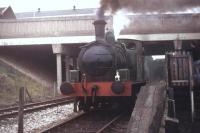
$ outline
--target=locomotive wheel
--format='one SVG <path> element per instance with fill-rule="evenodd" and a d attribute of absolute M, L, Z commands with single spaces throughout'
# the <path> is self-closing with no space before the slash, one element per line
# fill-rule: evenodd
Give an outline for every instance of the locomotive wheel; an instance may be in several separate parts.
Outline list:
<path fill-rule="evenodd" d="M 90 106 L 89 106 L 86 104 L 84 105 L 82 110 L 85 112 L 89 112 L 90 110 Z"/>
<path fill-rule="evenodd" d="M 84 99 L 85 98 L 79 98 L 79 105 L 78 103 L 79 110 L 83 110 L 84 112 L 88 112 L 90 109 L 90 104 L 88 102 L 88 98 L 85 104 Z"/>

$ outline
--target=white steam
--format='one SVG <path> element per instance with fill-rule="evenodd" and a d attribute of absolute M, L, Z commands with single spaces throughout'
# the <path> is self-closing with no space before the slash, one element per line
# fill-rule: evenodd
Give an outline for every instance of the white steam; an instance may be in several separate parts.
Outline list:
<path fill-rule="evenodd" d="M 162 14 L 187 14 L 200 13 L 200 7 L 191 7 L 193 8 L 188 8 L 184 10 L 176 11 L 171 12 L 173 11 L 169 11 Z"/>
<path fill-rule="evenodd" d="M 113 17 L 113 25 L 114 33 L 116 40 L 119 36 L 122 29 L 123 31 L 123 29 L 128 27 L 130 23 L 130 19 L 127 17 L 125 12 L 121 10 L 117 12 L 116 12 Z"/>

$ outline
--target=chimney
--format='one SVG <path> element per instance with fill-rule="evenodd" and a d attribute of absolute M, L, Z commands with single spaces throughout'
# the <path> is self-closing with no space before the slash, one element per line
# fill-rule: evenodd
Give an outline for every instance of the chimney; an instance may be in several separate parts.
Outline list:
<path fill-rule="evenodd" d="M 96 40 L 104 40 L 105 34 L 105 29 L 106 21 L 103 19 L 98 19 L 100 20 L 95 20 L 93 24 L 94 24 L 95 30 L 95 34 Z"/>

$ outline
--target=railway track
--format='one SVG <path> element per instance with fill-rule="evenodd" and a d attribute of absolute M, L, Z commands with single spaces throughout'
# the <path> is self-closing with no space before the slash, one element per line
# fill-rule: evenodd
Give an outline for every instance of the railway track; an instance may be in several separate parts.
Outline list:
<path fill-rule="evenodd" d="M 50 107 L 54 107 L 54 106 L 66 104 L 71 103 L 74 101 L 74 98 L 70 97 L 66 97 L 64 98 L 60 98 L 52 100 L 50 100 L 42 102 L 32 103 L 24 105 L 24 112 L 27 113 L 34 111 L 45 109 Z M 17 106 L 12 107 L 3 109 L 0 109 L 0 119 L 2 119 L 16 116 L 17 114 L 18 116 L 18 111 L 19 107 Z"/>
<path fill-rule="evenodd" d="M 123 114 L 119 117 L 119 118 L 114 121 L 103 130 L 102 129 L 101 133 L 125 133 L 127 130 L 128 124 L 131 116 L 131 112 L 127 112 Z"/>
<path fill-rule="evenodd" d="M 125 113 L 108 110 L 105 110 L 101 111 L 94 111 L 86 113 L 82 112 L 81 112 L 76 116 L 74 116 L 74 117 L 64 121 L 62 121 L 56 124 L 41 131 L 39 132 L 44 133 L 109 133 L 110 131 L 114 131 L 116 132 L 121 124 L 123 123 L 125 123 L 121 126 L 122 129 L 118 130 L 121 132 L 125 132 L 127 127 L 130 116 Z M 123 126 L 125 127 L 122 128 L 122 127 Z"/>

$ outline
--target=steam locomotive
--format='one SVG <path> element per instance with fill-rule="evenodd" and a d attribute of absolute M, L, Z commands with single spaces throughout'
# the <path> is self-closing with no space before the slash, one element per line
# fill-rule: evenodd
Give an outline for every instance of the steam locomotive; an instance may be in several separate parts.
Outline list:
<path fill-rule="evenodd" d="M 139 41 L 123 39 L 117 42 L 115 41 L 114 36 L 112 32 L 108 32 L 105 36 L 105 27 L 106 23 L 105 20 L 96 20 L 94 23 L 96 40 L 81 47 L 81 50 L 78 56 L 78 69 L 74 70 L 70 70 L 70 82 L 63 82 L 60 88 L 61 93 L 65 95 L 76 96 L 77 102 L 80 110 L 88 110 L 92 107 L 95 108 L 107 106 L 116 102 L 122 105 L 131 105 L 134 101 L 138 88 L 144 83 L 144 74 L 143 69 L 144 60 L 142 44 Z"/>

